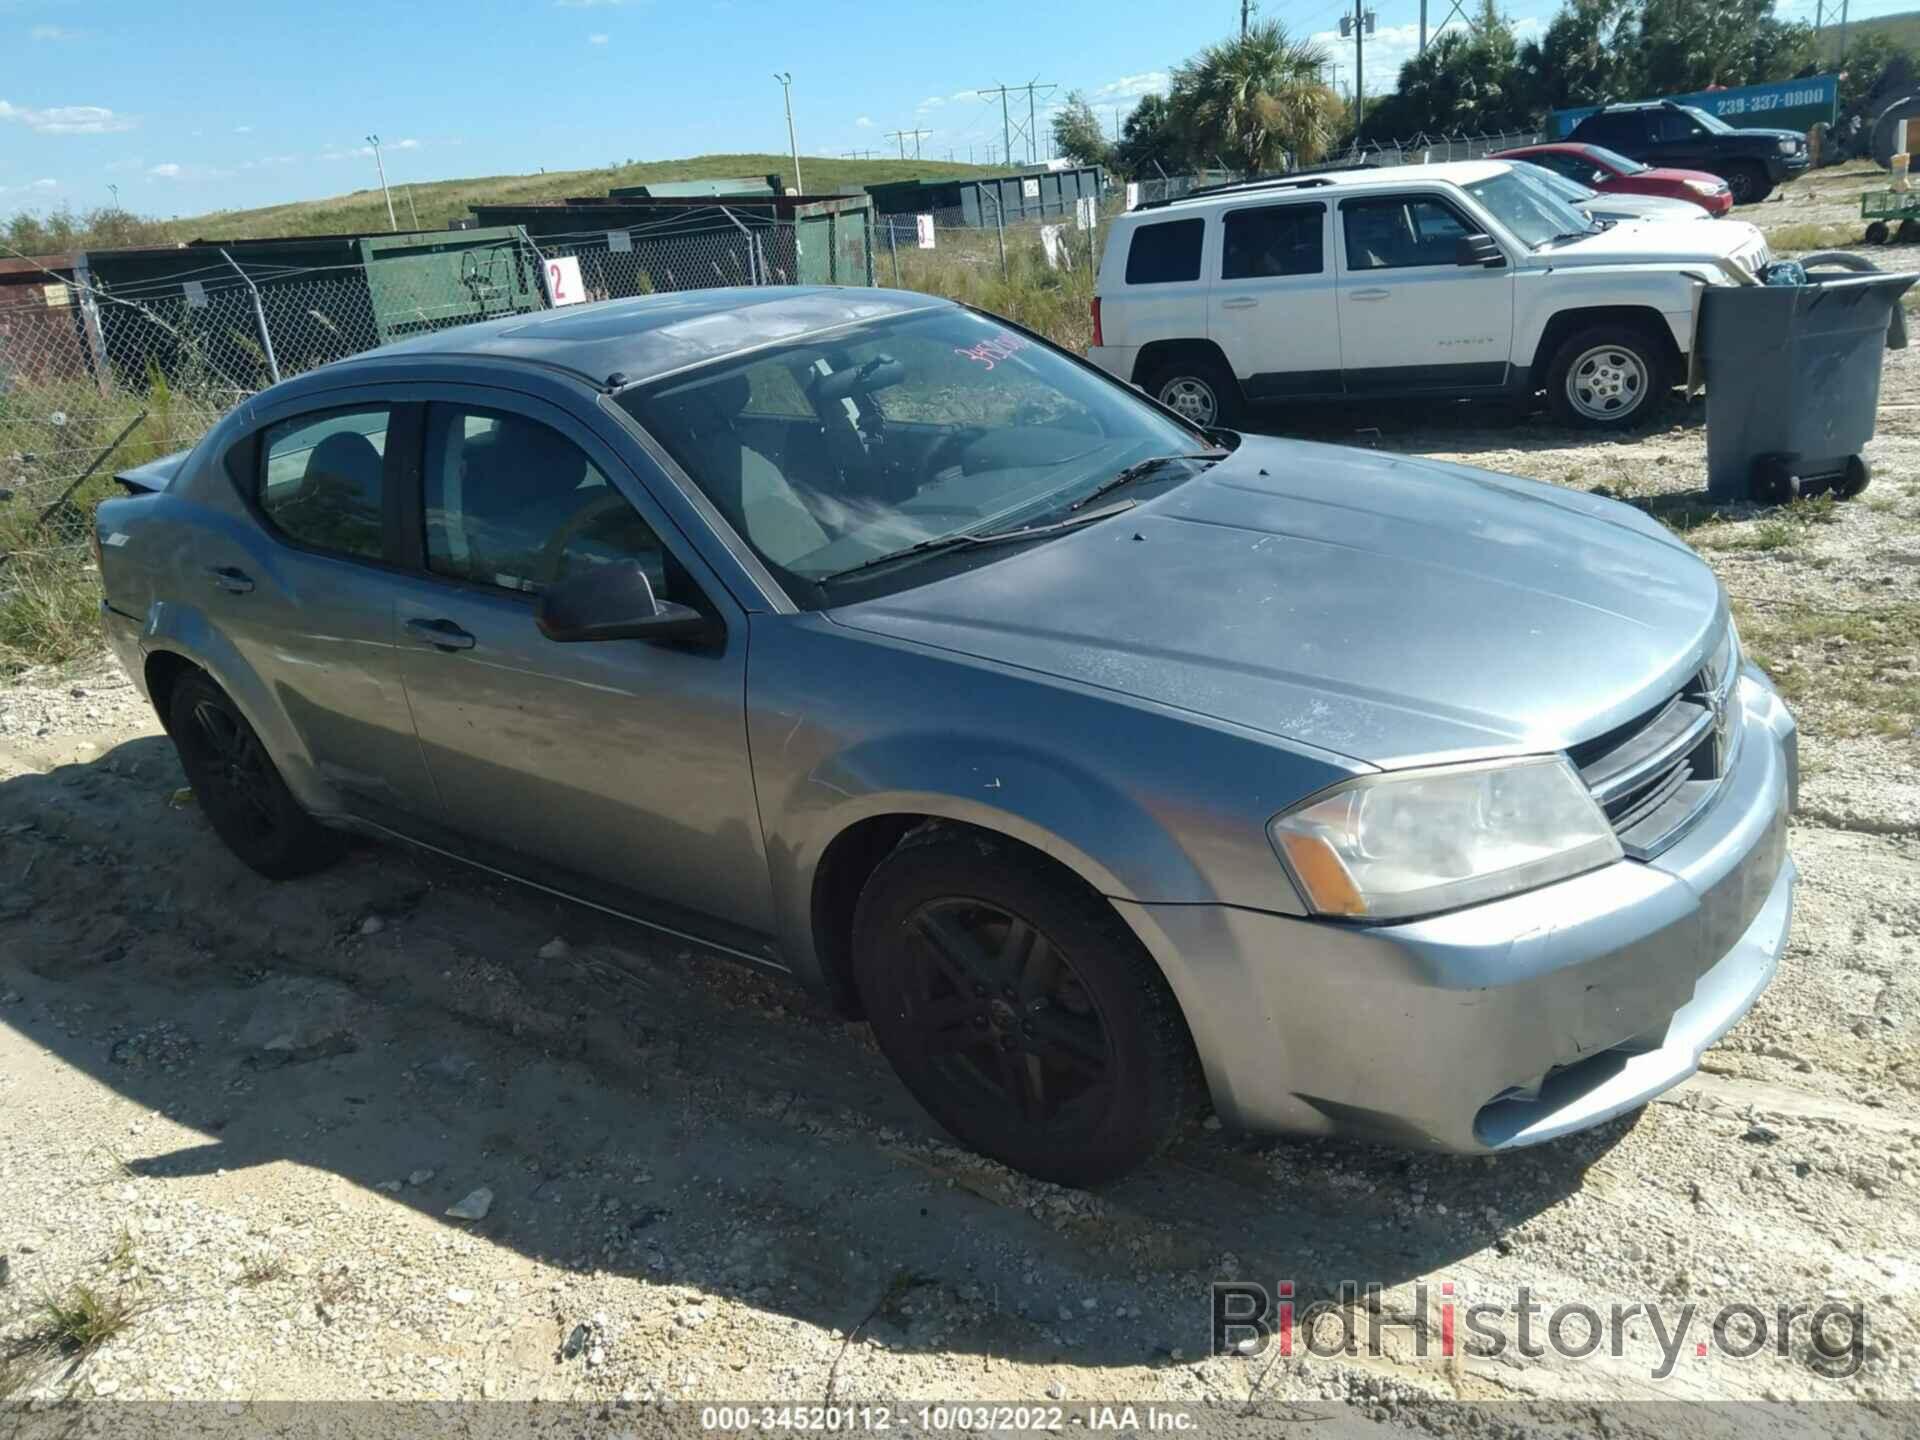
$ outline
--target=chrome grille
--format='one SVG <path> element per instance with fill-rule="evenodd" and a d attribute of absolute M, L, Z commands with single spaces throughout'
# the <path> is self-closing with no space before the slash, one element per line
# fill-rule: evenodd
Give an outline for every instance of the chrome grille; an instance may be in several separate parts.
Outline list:
<path fill-rule="evenodd" d="M 1733 693 L 1738 671 L 1737 641 L 1730 624 L 1709 660 L 1681 691 L 1653 710 L 1609 732 L 1572 748 L 1569 753 L 1587 786 L 1608 817 L 1627 855 L 1643 859 L 1660 852 L 1706 805 L 1731 764 L 1738 737 L 1738 707 Z"/>

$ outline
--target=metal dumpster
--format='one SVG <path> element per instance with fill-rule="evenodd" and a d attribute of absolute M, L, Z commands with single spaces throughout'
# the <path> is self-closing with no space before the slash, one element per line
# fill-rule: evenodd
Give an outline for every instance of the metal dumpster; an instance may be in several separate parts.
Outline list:
<path fill-rule="evenodd" d="M 1807 285 L 1714 286 L 1702 296 L 1700 347 L 1707 392 L 1708 494 L 1716 502 L 1750 498 L 1777 503 L 1823 487 L 1845 499 L 1865 488 L 1869 472 L 1859 453 L 1874 433 L 1884 349 L 1902 296 L 1920 274 L 1842 274 L 1810 267 Z"/>

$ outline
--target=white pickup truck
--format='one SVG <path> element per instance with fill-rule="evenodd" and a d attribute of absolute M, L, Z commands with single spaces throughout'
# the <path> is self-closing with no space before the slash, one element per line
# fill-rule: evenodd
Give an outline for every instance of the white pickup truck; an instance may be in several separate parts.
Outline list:
<path fill-rule="evenodd" d="M 1098 279 L 1090 360 L 1201 424 L 1232 424 L 1248 404 L 1378 396 L 1501 394 L 1529 401 L 1543 389 L 1556 416 L 1574 425 L 1618 430 L 1646 417 L 1658 397 L 1685 378 L 1699 295 L 1705 285 L 1751 283 L 1770 257 L 1763 235 L 1746 222 L 1596 224 L 1506 162 L 1482 161 L 1331 172 L 1223 187 L 1128 212 L 1112 222 Z"/>

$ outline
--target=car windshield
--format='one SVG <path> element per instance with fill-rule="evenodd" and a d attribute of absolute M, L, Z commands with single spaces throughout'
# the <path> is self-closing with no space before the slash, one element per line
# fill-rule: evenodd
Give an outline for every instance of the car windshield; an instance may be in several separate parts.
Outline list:
<path fill-rule="evenodd" d="M 1683 109 L 1713 134 L 1736 134 L 1734 128 L 1717 117 L 1694 106 L 1684 106 Z"/>
<path fill-rule="evenodd" d="M 1554 192 L 1537 183 L 1517 167 L 1510 166 L 1498 174 L 1466 185 L 1465 189 L 1530 249 L 1538 249 L 1557 240 L 1577 238 L 1596 230 L 1594 223 Z"/>
<path fill-rule="evenodd" d="M 1597 198 L 1597 192 L 1556 172 L 1529 162 L 1515 162 L 1515 173 L 1525 180 L 1539 184 L 1567 203 L 1577 206 Z"/>
<path fill-rule="evenodd" d="M 917 583 L 947 569 L 925 564 L 937 553 L 978 558 L 1007 552 L 974 543 L 1036 526 L 1088 522 L 1137 497 L 1135 486 L 1178 483 L 1203 466 L 1215 442 L 1173 420 L 1129 390 L 1020 331 L 966 310 L 943 306 L 765 349 L 620 392 L 614 399 L 657 438 L 749 546 L 802 603 L 826 603 L 824 586 L 860 570 L 860 582 Z M 1081 507 L 1096 491 L 1127 490 Z"/>
<path fill-rule="evenodd" d="M 1651 167 L 1602 146 L 1591 145 L 1586 147 L 1586 154 L 1597 164 L 1624 174 L 1637 174 Z"/>

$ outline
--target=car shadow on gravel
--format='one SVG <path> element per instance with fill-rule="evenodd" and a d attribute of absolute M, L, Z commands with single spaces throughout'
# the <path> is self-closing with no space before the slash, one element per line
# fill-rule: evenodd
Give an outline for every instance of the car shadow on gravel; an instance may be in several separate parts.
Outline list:
<path fill-rule="evenodd" d="M 189 801 L 169 744 L 153 736 L 124 743 L 97 760 L 0 782 L 0 1027 L 201 1138 L 151 1154 L 127 1152 L 124 1127 L 103 1131 L 103 1180 L 126 1171 L 193 1191 L 207 1177 L 267 1194 L 304 1182 L 276 1161 L 330 1173 L 490 1242 L 570 1269 L 687 1285 L 904 1350 L 961 1351 L 1075 1364 L 1141 1363 L 1207 1350 L 1209 1281 L 1228 1276 L 1291 1281 L 1303 1302 L 1350 1282 L 1395 1285 L 1488 1249 L 1507 1256 L 1529 1218 L 1564 1198 L 1633 1121 L 1496 1161 L 1414 1155 L 1354 1145 L 1235 1139 L 1195 1126 L 1165 1158 L 1094 1196 L 1028 1180 L 952 1146 L 905 1095 L 866 1034 L 793 988 L 581 908 L 402 848 L 358 846 L 335 868 L 297 883 L 267 883 L 230 858 Z M 493 1198 L 481 1220 L 444 1219 L 447 1209 L 484 1186 Z M 1351 1043 L 1371 1043 L 1358 1016 Z"/>

